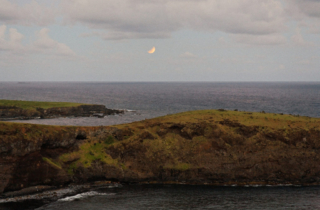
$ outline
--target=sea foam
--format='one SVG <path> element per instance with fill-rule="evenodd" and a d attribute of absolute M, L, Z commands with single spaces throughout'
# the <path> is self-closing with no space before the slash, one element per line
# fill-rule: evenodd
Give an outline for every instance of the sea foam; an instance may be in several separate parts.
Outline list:
<path fill-rule="evenodd" d="M 72 201 L 85 198 L 95 196 L 106 196 L 115 195 L 115 193 L 101 193 L 93 191 L 91 191 L 89 192 L 81 193 L 76 195 L 63 198 L 58 200 L 59 201 L 64 201 L 62 202 L 68 201 Z"/>

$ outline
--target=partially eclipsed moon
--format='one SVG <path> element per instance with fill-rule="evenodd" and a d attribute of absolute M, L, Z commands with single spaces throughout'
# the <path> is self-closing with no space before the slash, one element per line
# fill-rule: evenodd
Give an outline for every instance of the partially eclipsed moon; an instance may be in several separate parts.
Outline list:
<path fill-rule="evenodd" d="M 155 52 L 155 47 L 154 47 L 147 52 L 151 54 Z"/>

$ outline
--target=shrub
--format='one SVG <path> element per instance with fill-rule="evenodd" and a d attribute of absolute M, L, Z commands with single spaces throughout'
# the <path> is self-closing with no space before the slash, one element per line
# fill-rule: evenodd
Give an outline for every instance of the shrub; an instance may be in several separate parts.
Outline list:
<path fill-rule="evenodd" d="M 108 136 L 104 141 L 105 144 L 109 145 L 114 143 L 114 137 L 112 136 Z"/>

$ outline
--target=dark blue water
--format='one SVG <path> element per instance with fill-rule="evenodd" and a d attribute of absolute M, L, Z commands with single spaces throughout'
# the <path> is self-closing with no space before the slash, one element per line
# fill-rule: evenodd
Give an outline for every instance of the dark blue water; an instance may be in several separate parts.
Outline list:
<path fill-rule="evenodd" d="M 269 83 L 231 83 L 208 83 L 122 83 L 82 83 L 78 82 L 26 83 L 10 83 L 0 83 L 0 99 L 9 99 L 47 101 L 64 101 L 101 104 L 111 108 L 135 110 L 138 112 L 128 113 L 122 116 L 110 116 L 102 119 L 90 118 L 38 120 L 28 121 L 32 123 L 57 124 L 64 125 L 70 124 L 75 125 L 107 125 L 124 123 L 175 113 L 192 110 L 213 109 L 223 108 L 232 110 L 236 109 L 250 111 L 262 111 L 278 113 L 287 113 L 315 117 L 320 117 L 320 83 Z"/>
<path fill-rule="evenodd" d="M 32 120 L 27 122 L 36 123 L 68 125 L 107 125 L 125 123 L 184 111 L 221 108 L 233 110 L 260 111 L 297 114 L 314 117 L 320 117 L 320 83 L 68 83 L 0 83 L 0 98 L 5 99 L 49 101 L 62 101 L 103 104 L 110 108 L 136 110 L 136 112 L 128 112 L 121 116 L 109 116 L 102 119 L 96 118 L 66 118 L 46 120 Z M 76 199 L 72 198 L 51 203 L 40 208 L 47 210 L 66 209 L 70 210 L 101 209 L 320 209 L 320 187 L 237 187 L 233 188 L 229 187 L 189 186 L 124 186 L 123 188 L 109 189 L 101 189 L 94 196 L 81 195 Z M 22 209 L 41 205 L 36 201 L 27 201 L 22 204 L 2 204 L 2 208 L 9 209 Z"/>

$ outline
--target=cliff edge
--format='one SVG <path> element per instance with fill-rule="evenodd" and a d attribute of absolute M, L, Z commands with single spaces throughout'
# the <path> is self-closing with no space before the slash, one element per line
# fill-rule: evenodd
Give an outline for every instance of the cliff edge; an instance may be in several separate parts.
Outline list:
<path fill-rule="evenodd" d="M 206 110 L 187 112 L 133 123 L 114 126 L 98 127 L 50 126 L 0 122 L 0 193 L 18 190 L 28 187 L 39 185 L 59 186 L 70 183 L 81 183 L 97 180 L 110 180 L 124 182 L 155 183 L 178 183 L 224 185 L 252 185 L 256 184 L 267 185 L 289 184 L 306 185 L 318 185 L 320 181 L 320 119 L 287 115 L 266 113 L 256 113 L 220 110 Z"/>

